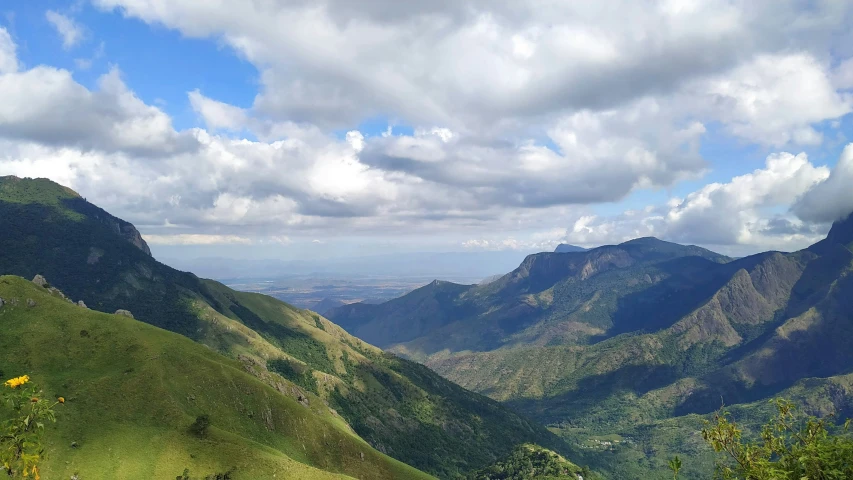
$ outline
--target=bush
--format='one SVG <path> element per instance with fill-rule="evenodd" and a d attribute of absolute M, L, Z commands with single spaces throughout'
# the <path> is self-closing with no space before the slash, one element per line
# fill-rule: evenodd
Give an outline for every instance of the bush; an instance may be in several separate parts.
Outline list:
<path fill-rule="evenodd" d="M 211 424 L 210 416 L 206 414 L 202 414 L 197 417 L 195 421 L 190 427 L 190 432 L 200 438 L 206 438 L 208 435 L 208 430 Z"/>
<path fill-rule="evenodd" d="M 702 431 L 703 439 L 718 453 L 723 453 L 723 458 L 717 463 L 717 476 L 725 480 L 797 480 L 808 479 L 831 480 L 848 480 L 853 478 L 853 438 L 849 434 L 850 419 L 839 431 L 825 418 L 821 419 L 801 414 L 793 403 L 781 399 L 773 400 L 778 414 L 762 428 L 759 439 L 752 441 L 743 441 L 743 430 L 730 419 L 730 413 L 722 408 Z"/>

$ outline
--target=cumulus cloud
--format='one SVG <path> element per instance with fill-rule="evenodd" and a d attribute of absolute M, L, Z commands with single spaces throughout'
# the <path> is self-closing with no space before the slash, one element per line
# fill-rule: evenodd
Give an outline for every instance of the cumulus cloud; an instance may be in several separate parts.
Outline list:
<path fill-rule="evenodd" d="M 247 123 L 247 116 L 244 109 L 211 99 L 201 94 L 198 89 L 188 93 L 188 95 L 192 108 L 201 116 L 208 128 L 213 130 L 222 129 L 238 130 L 244 128 Z"/>
<path fill-rule="evenodd" d="M 52 10 L 48 10 L 45 15 L 46 18 L 56 30 L 62 39 L 63 47 L 67 50 L 72 48 L 79 44 L 85 35 L 82 27 L 69 17 Z"/>
<path fill-rule="evenodd" d="M 98 80 L 98 90 L 92 91 L 76 82 L 69 71 L 46 66 L 38 66 L 24 71 L 10 71 L 0 74 L 0 87 L 4 100 L 0 105 L 0 137 L 31 141 L 50 145 L 74 147 L 86 150 L 123 151 L 146 156 L 191 151 L 198 146 L 190 133 L 176 133 L 169 116 L 159 109 L 144 103 L 125 85 L 118 70 L 113 69 Z"/>
<path fill-rule="evenodd" d="M 797 2 L 768 0 L 750 2 L 749 9 L 728 0 L 666 1 L 651 7 L 628 0 L 596 2 L 520 2 L 475 0 L 424 2 L 373 1 L 355 6 L 345 0 L 258 2 L 245 0 L 223 5 L 189 0 L 95 0 L 98 6 L 172 28 L 190 36 L 220 38 L 261 70 L 261 87 L 251 113 L 274 119 L 340 127 L 350 126 L 375 113 L 397 117 L 417 126 L 439 124 L 457 132 L 500 131 L 504 136 L 517 134 L 518 126 L 580 111 L 617 109 L 646 97 L 668 98 L 676 91 L 688 96 L 669 101 L 679 121 L 702 114 L 724 123 L 732 134 L 773 146 L 818 144 L 822 137 L 810 124 L 842 115 L 850 110 L 850 99 L 839 97 L 828 82 L 829 49 L 853 39 L 848 28 L 853 6 L 846 2 L 820 2 L 804 11 Z"/>
<path fill-rule="evenodd" d="M 0 26 L 0 74 L 13 73 L 17 71 L 18 67 L 18 63 L 16 51 L 16 45 L 6 29 Z"/>
<path fill-rule="evenodd" d="M 0 31 L 0 173 L 49 177 L 73 187 L 97 203 L 136 223 L 157 242 L 194 242 L 270 238 L 297 234 L 313 239 L 332 232 L 400 235 L 464 230 L 470 248 L 545 248 L 562 236 L 571 243 L 594 246 L 649 234 L 691 243 L 783 247 L 798 244 L 820 232 L 811 205 L 824 205 L 849 176 L 812 164 L 805 155 L 773 154 L 762 169 L 699 189 L 682 199 L 609 217 L 596 216 L 583 205 L 618 201 L 641 189 L 668 189 L 685 179 L 698 179 L 713 166 L 699 153 L 710 129 L 765 147 L 813 146 L 823 141 L 819 125 L 851 112 L 847 61 L 829 55 L 853 37 L 849 28 L 853 3 L 820 1 L 804 12 L 793 1 L 757 0 L 748 7 L 727 0 L 663 1 L 652 7 L 627 0 L 596 2 L 523 2 L 503 0 L 408 2 L 377 0 L 355 4 L 344 0 L 215 3 L 186 0 L 95 0 L 95 5 L 196 37 L 215 38 L 258 67 L 260 86 L 252 106 L 232 106 L 192 89 L 186 96 L 204 127 L 177 131 L 165 110 L 143 102 L 124 82 L 117 67 L 101 77 L 95 89 L 82 86 L 67 70 L 42 65 L 27 69 L 19 65 L 11 36 Z M 401 120 L 413 133 L 370 135 L 352 128 L 374 114 Z M 489 236 L 480 232 L 545 228 L 558 224 L 571 226 L 565 234 Z M 797 217 L 784 212 L 801 195 Z"/>
<path fill-rule="evenodd" d="M 803 220 L 813 222 L 832 222 L 848 215 L 853 211 L 853 144 L 849 144 L 843 151 L 830 176 L 803 195 L 793 206 L 793 211 Z"/>
<path fill-rule="evenodd" d="M 853 97 L 838 92 L 830 77 L 829 68 L 809 54 L 761 55 L 750 62 L 720 76 L 705 80 L 694 86 L 694 95 L 707 103 L 698 107 L 723 122 L 734 135 L 759 143 L 772 146 L 782 146 L 792 143 L 803 145 L 819 144 L 822 140 L 821 134 L 814 129 L 812 124 L 846 115 L 853 107 Z"/>
<path fill-rule="evenodd" d="M 666 204 L 649 206 L 643 209 L 631 210 L 618 215 L 604 217 L 593 215 L 581 215 L 564 234 L 562 241 L 583 245 L 613 244 L 644 236 L 654 236 L 676 242 L 718 247 L 725 251 L 772 249 L 791 250 L 802 248 L 818 240 L 826 232 L 826 225 L 807 221 L 784 212 L 801 197 L 819 191 L 830 176 L 829 168 L 812 164 L 805 154 L 778 153 L 768 156 L 764 168 L 732 178 L 730 182 L 709 184 L 683 198 L 672 198 Z M 832 176 L 836 176 L 840 170 L 837 166 Z"/>

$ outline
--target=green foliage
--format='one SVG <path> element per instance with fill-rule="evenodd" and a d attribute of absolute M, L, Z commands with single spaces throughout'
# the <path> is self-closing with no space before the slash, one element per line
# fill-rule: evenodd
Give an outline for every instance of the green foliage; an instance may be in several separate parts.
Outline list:
<path fill-rule="evenodd" d="M 1 276 L 0 297 L 7 300 L 33 298 L 38 306 L 6 303 L 0 310 L 0 368 L 5 372 L 38 371 L 38 382 L 51 397 L 60 392 L 67 399 L 59 422 L 44 430 L 44 443 L 51 454 L 38 466 L 44 479 L 66 479 L 79 472 L 80 479 L 123 478 L 173 478 L 186 467 L 200 477 L 236 466 L 238 479 L 273 478 L 276 472 L 307 480 L 342 480 L 347 477 L 368 480 L 426 480 L 432 477 L 372 449 L 318 398 L 310 395 L 310 405 L 302 404 L 248 373 L 243 364 L 181 336 L 126 317 L 105 314 L 73 305 L 22 278 Z M 202 412 L 209 415 L 213 422 L 202 442 L 187 429 Z M 85 338 L 79 335 L 81 329 L 90 332 Z M 0 406 L 0 417 L 5 418 L 6 410 Z"/>
<path fill-rule="evenodd" d="M 209 432 L 208 430 L 211 424 L 210 416 L 206 414 L 201 415 L 197 416 L 194 422 L 189 428 L 190 432 L 194 435 L 200 438 L 206 438 Z"/>
<path fill-rule="evenodd" d="M 11 417 L 0 424 L 0 468 L 9 478 L 23 478 L 31 475 L 36 480 L 40 479 L 40 470 L 39 465 L 46 455 L 46 450 L 42 439 L 45 422 L 56 422 L 55 406 L 65 403 L 65 399 L 60 397 L 54 401 L 45 399 L 42 390 L 29 382 L 29 376 L 25 375 L 8 380 L 2 385 L 9 390 L 4 391 L 2 397 L 6 405 L 11 411 Z"/>
<path fill-rule="evenodd" d="M 778 398 L 774 403 L 778 413 L 761 429 L 760 440 L 754 441 L 745 440 L 742 428 L 731 420 L 729 412 L 723 409 L 717 413 L 702 433 L 705 440 L 716 452 L 724 454 L 724 459 L 719 462 L 717 467 L 719 476 L 726 480 L 848 480 L 853 478 L 853 437 L 847 434 L 850 424 L 849 419 L 845 424 L 842 433 L 833 434 L 827 418 L 820 419 L 801 414 L 793 403 Z"/>
<path fill-rule="evenodd" d="M 233 467 L 227 471 L 222 473 L 218 473 L 207 475 L 203 477 L 191 477 L 189 468 L 185 468 L 182 474 L 176 477 L 176 480 L 195 480 L 200 478 L 204 480 L 233 480 L 235 475 L 236 467 Z"/>
<path fill-rule="evenodd" d="M 671 459 L 668 466 L 673 473 L 673 479 L 677 479 L 682 467 L 682 463 L 681 459 L 676 455 L 673 459 Z"/>
<path fill-rule="evenodd" d="M 536 445 L 527 444 L 519 446 L 512 451 L 510 455 L 487 467 L 467 475 L 467 480 L 556 480 L 560 479 L 571 480 L 577 480 L 579 473 L 583 476 L 585 480 L 595 480 L 596 476 L 587 468 L 581 468 L 554 452 Z"/>
<path fill-rule="evenodd" d="M 319 393 L 317 382 L 312 374 L 312 370 L 308 367 L 291 361 L 286 359 L 276 359 L 267 361 L 267 366 L 269 370 L 274 372 L 289 380 L 295 384 L 315 394 Z"/>

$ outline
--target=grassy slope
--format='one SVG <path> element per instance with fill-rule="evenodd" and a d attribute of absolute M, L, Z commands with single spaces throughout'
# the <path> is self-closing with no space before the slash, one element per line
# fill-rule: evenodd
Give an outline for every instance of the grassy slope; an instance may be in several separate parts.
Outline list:
<path fill-rule="evenodd" d="M 59 408 L 60 421 L 46 429 L 51 455 L 44 468 L 45 478 L 68 478 L 77 471 L 84 478 L 173 478 L 188 467 L 194 475 L 205 475 L 237 467 L 238 478 L 285 478 L 328 479 L 338 478 L 413 479 L 431 477 L 373 450 L 318 400 L 307 407 L 281 394 L 245 372 L 242 365 L 178 335 L 123 317 L 105 314 L 74 306 L 19 277 L 0 276 L 0 296 L 8 303 L 0 309 L 0 369 L 6 377 L 27 373 L 51 395 L 64 395 L 69 401 Z M 211 435 L 203 441 L 187 433 L 187 427 L 199 413 L 211 414 L 213 425 Z M 37 306 L 28 308 L 25 299 L 33 299 Z"/>
<path fill-rule="evenodd" d="M 244 368 L 297 399 L 316 382 L 315 392 L 337 409 L 364 439 L 391 456 L 442 477 L 451 477 L 489 463 L 519 443 L 536 442 L 559 450 L 561 441 L 542 427 L 524 419 L 491 400 L 463 390 L 423 367 L 388 355 L 354 337 L 322 317 L 266 296 L 236 292 L 216 282 L 203 280 L 154 261 L 134 240 L 133 227 L 88 203 L 73 192 L 50 181 L 0 178 L 0 215 L 6 228 L 0 229 L 0 272 L 31 278 L 40 273 L 74 300 L 83 299 L 90 308 L 108 312 L 127 308 L 140 320 L 184 335 L 242 362 Z M 267 371 L 267 360 L 287 359 L 314 379 L 291 378 L 301 389 Z"/>
<path fill-rule="evenodd" d="M 285 303 L 264 295 L 234 291 L 214 281 L 204 281 L 219 309 L 236 318 L 238 312 L 244 315 L 244 322 L 260 333 L 266 344 L 309 368 L 317 383 L 316 392 L 341 413 L 361 436 L 382 451 L 413 465 L 444 477 L 449 477 L 489 463 L 519 443 L 534 441 L 559 449 L 560 442 L 544 428 L 518 416 L 496 402 L 465 390 L 420 365 L 388 354 L 346 333 L 343 329 L 312 312 L 297 309 Z M 274 349 L 269 356 L 256 357 L 260 364 L 277 356 Z M 244 309 L 255 314 L 249 322 Z"/>

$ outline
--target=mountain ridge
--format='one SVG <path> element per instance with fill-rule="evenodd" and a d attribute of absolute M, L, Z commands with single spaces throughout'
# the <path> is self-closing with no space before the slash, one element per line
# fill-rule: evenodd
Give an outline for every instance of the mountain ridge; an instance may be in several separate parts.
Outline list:
<path fill-rule="evenodd" d="M 116 227 L 125 223 L 50 180 L 0 179 L 0 215 L 6 224 L 0 231 L 0 272 L 30 278 L 40 274 L 74 300 L 82 300 L 93 309 L 108 313 L 128 309 L 136 319 L 185 336 L 241 362 L 246 370 L 261 378 L 279 375 L 330 404 L 374 448 L 445 479 L 488 463 L 520 442 L 533 441 L 562 450 L 561 441 L 546 429 L 514 413 L 490 399 L 468 392 L 421 366 L 387 354 L 349 334 L 325 318 L 263 295 L 233 291 L 225 285 L 162 265 Z"/>

